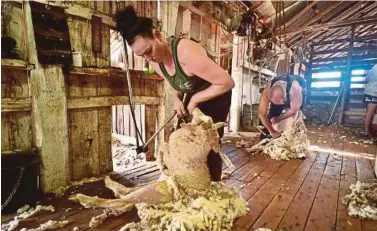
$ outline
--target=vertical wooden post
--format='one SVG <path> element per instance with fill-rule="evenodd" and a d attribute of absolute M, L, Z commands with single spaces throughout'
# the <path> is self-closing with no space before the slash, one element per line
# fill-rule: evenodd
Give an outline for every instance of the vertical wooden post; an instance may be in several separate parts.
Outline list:
<path fill-rule="evenodd" d="M 314 45 L 311 45 L 311 49 L 310 53 L 309 62 L 306 68 L 305 74 L 305 78 L 307 85 L 307 101 L 308 105 L 310 103 L 311 95 L 311 91 L 312 73 L 312 66 L 314 49 Z"/>
<path fill-rule="evenodd" d="M 157 106 L 153 105 L 146 105 L 145 112 L 145 123 L 146 137 L 145 141 L 149 140 L 154 134 L 156 131 L 156 127 L 157 119 L 156 115 L 158 115 L 158 110 Z M 155 146 L 154 142 L 150 142 L 148 146 L 148 150 L 146 154 L 146 160 L 149 161 L 155 160 L 154 154 L 155 152 Z"/>
<path fill-rule="evenodd" d="M 343 122 L 344 116 L 344 112 L 346 109 L 348 103 L 350 92 L 350 83 L 352 70 L 351 66 L 352 62 L 352 58 L 353 48 L 354 39 L 355 25 L 351 25 L 351 37 L 349 43 L 348 52 L 347 63 L 347 67 L 343 81 L 344 86 L 343 88 L 343 92 L 341 104 L 341 108 L 339 113 L 338 124 L 340 126 Z"/>
<path fill-rule="evenodd" d="M 62 71 L 62 67 L 57 65 L 41 66 L 38 61 L 37 51 L 32 20 L 31 9 L 29 2 L 25 1 L 24 11 L 26 24 L 26 31 L 28 40 L 28 62 L 35 64 L 36 69 L 31 72 L 31 76 L 30 83 L 31 87 L 32 109 L 32 121 L 33 143 L 39 150 L 43 165 L 41 172 L 41 187 L 44 192 L 52 192 L 61 186 L 65 186 L 69 182 L 68 148 L 67 103 L 65 85 L 65 79 Z"/>

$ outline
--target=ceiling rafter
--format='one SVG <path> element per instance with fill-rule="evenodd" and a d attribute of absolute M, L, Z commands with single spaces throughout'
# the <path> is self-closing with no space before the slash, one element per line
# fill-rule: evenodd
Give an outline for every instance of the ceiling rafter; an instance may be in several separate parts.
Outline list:
<path fill-rule="evenodd" d="M 342 11 L 336 14 L 332 15 L 327 19 L 326 18 L 326 22 L 336 22 L 344 20 L 352 16 L 355 12 L 359 10 L 363 10 L 369 6 L 369 3 L 361 2 L 352 2 L 354 3 L 349 4 L 348 8 L 346 11 Z M 330 35 L 335 32 L 333 31 L 317 31 L 319 32 L 314 32 L 307 36 L 308 41 L 309 40 L 313 40 L 316 36 L 318 38 L 322 38 L 327 37 L 330 33 Z M 289 40 L 289 43 L 291 47 L 295 46 L 299 41 L 300 35 L 297 35 Z M 314 42 L 319 42 L 318 39 Z"/>
<path fill-rule="evenodd" d="M 372 5 L 370 5 L 367 3 L 359 2 L 358 4 L 359 6 L 363 4 L 362 8 L 360 9 L 357 8 L 357 6 L 351 8 L 347 11 L 342 14 L 341 14 L 340 18 L 334 17 L 332 18 L 336 18 L 338 19 L 333 21 L 340 21 L 345 19 L 354 18 L 355 16 L 353 13 L 359 10 L 360 11 L 367 11 L 374 7 L 372 3 Z M 326 31 L 322 32 L 316 32 L 308 37 L 311 39 L 315 37 L 319 37 L 323 39 L 318 42 L 335 38 L 339 38 L 341 35 L 345 35 L 344 34 L 340 34 L 336 31 Z M 368 13 L 366 16 L 370 16 Z"/>
<path fill-rule="evenodd" d="M 310 26 L 301 27 L 294 30 L 286 31 L 287 32 L 282 32 L 282 35 L 290 35 L 310 30 L 319 30 L 330 29 L 334 28 L 347 27 L 356 24 L 368 24 L 377 23 L 377 18 L 375 17 L 368 17 L 364 18 L 352 19 L 340 22 L 332 22 L 321 24 L 314 25 Z"/>
<path fill-rule="evenodd" d="M 288 27 L 290 25 L 299 18 L 306 13 L 311 9 L 312 9 L 312 7 L 318 3 L 318 0 L 314 0 L 316 1 L 313 1 L 302 10 L 298 12 L 295 16 L 290 19 L 282 25 L 281 24 L 280 28 L 284 27 Z"/>
<path fill-rule="evenodd" d="M 305 31 L 303 29 L 309 26 L 313 23 L 315 22 L 331 11 L 337 7 L 342 3 L 341 1 L 337 1 L 337 2 L 332 3 L 329 7 L 323 10 L 318 14 L 309 20 L 305 22 L 301 25 L 299 25 L 299 28 L 295 28 L 294 30 L 296 31 L 297 30 Z M 279 32 L 282 34 L 287 36 L 287 32 Z"/>

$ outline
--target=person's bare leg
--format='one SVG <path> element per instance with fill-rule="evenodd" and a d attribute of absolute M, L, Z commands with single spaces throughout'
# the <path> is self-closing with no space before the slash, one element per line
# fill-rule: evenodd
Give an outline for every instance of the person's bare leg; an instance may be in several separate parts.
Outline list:
<path fill-rule="evenodd" d="M 370 135 L 370 130 L 369 132 L 370 125 L 376 109 L 377 105 L 377 104 L 375 104 L 369 103 L 368 105 L 367 103 L 367 108 L 366 112 L 364 128 L 364 135 L 366 136 Z"/>

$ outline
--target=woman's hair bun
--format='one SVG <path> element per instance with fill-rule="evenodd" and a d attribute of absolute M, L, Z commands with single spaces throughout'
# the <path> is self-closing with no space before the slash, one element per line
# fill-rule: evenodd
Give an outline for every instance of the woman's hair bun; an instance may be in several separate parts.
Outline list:
<path fill-rule="evenodd" d="M 151 19 L 150 18 L 140 17 L 137 16 L 135 10 L 132 6 L 128 6 L 123 9 L 118 11 L 115 16 L 116 22 L 116 28 L 127 41 L 130 45 L 131 45 L 135 37 L 139 35 L 146 35 L 152 37 L 153 37 L 152 32 L 153 24 Z"/>

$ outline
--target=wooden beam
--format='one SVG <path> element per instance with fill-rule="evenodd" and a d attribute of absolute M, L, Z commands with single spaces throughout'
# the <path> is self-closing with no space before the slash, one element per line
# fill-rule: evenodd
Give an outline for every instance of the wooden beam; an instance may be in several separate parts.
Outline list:
<path fill-rule="evenodd" d="M 342 14 L 338 16 L 339 15 L 332 16 L 331 19 L 337 19 L 332 22 L 341 22 L 342 20 L 346 20 L 351 15 L 360 10 L 366 9 L 369 3 L 370 2 L 358 2 L 353 5 L 350 6 L 347 11 L 342 12 Z M 325 37 L 326 35 L 330 34 L 330 36 L 334 34 L 336 34 L 337 37 L 342 35 L 345 33 L 339 33 L 335 31 L 331 30 L 332 31 L 324 31 L 322 32 L 320 31 L 312 33 L 307 38 L 308 41 L 313 40 L 313 38 Z M 296 36 L 296 38 L 290 41 L 289 40 L 290 46 L 295 46 L 299 41 L 292 43 L 294 41 L 298 39 L 299 37 L 300 36 Z M 357 6 L 360 5 L 361 5 L 362 3 L 364 6 L 365 7 L 361 9 Z M 328 39 L 328 37 L 325 38 Z"/>
<path fill-rule="evenodd" d="M 323 82 L 336 81 L 340 81 L 343 79 L 340 77 L 335 77 L 330 78 L 312 78 L 311 82 Z"/>
<path fill-rule="evenodd" d="M 326 50 L 313 52 L 314 54 L 312 55 L 316 55 L 329 54 L 333 53 L 346 52 L 348 51 L 348 48 L 342 48 L 340 49 Z"/>
<path fill-rule="evenodd" d="M 259 70 L 262 74 L 267 75 L 273 77 L 275 77 L 277 75 L 276 72 L 270 70 L 259 66 L 254 64 L 249 63 L 248 61 L 244 61 L 241 65 L 242 67 L 248 69 L 250 68 L 251 71 L 259 72 Z"/>
<path fill-rule="evenodd" d="M 35 33 L 36 33 L 45 37 L 54 38 L 58 39 L 63 40 L 69 41 L 69 37 L 68 34 L 62 33 L 64 32 L 57 31 L 52 28 L 45 29 L 38 26 L 39 25 L 34 24 L 34 29 Z"/>
<path fill-rule="evenodd" d="M 128 105 L 129 103 L 129 98 L 126 96 L 103 96 L 101 97 L 87 97 L 69 98 L 68 101 L 68 109 L 88 108 L 101 107 L 105 107 L 115 105 Z M 153 105 L 157 105 L 161 104 L 162 100 L 162 98 L 156 97 L 138 96 L 134 96 L 133 99 L 135 104 Z"/>
<path fill-rule="evenodd" d="M 337 98 L 337 96 L 311 96 L 310 99 L 312 101 L 335 101 Z"/>
<path fill-rule="evenodd" d="M 365 115 L 365 111 L 346 111 L 345 110 L 344 115 L 355 116 L 363 116 Z"/>
<path fill-rule="evenodd" d="M 318 0 L 315 0 L 313 1 L 303 9 L 300 11 L 285 23 L 283 23 L 285 24 L 279 27 L 281 28 L 288 27 L 290 25 L 295 21 L 298 19 L 310 10 L 312 7 L 318 3 Z M 281 29 L 280 30 L 281 32 Z"/>
<path fill-rule="evenodd" d="M 336 39 L 328 41 L 321 41 L 316 43 L 312 43 L 314 46 L 329 45 L 329 44 L 342 43 L 346 42 L 349 43 L 350 38 L 346 38 L 344 39 Z"/>
<path fill-rule="evenodd" d="M 305 28 L 321 18 L 328 13 L 341 4 L 341 1 L 337 1 L 337 2 L 332 3 L 332 5 L 331 5 L 315 16 L 306 22 L 302 25 L 300 25 L 300 28 Z M 296 33 L 292 33 L 290 34 L 283 31 L 278 32 L 279 35 L 291 36 L 295 34 Z M 303 31 L 299 31 L 301 32 L 305 31 L 304 29 Z M 297 28 L 293 29 L 296 30 L 297 30 Z"/>
<path fill-rule="evenodd" d="M 309 62 L 306 68 L 305 77 L 306 83 L 307 81 L 308 91 L 308 96 L 307 94 L 308 103 L 310 103 L 311 93 L 311 89 L 312 75 L 312 71 L 313 55 L 314 46 L 311 46 L 310 56 L 309 58 Z"/>
<path fill-rule="evenodd" d="M 348 48 L 340 48 L 342 49 L 326 50 L 322 51 L 314 52 L 314 55 L 325 54 L 337 53 L 342 52 L 348 52 Z M 354 52 L 372 51 L 375 51 L 377 48 L 377 46 L 361 46 L 363 47 L 358 47 L 354 49 Z"/>
<path fill-rule="evenodd" d="M 337 57 L 321 58 L 317 58 L 313 60 L 314 63 L 325 62 L 329 61 L 333 61 L 346 60 L 347 58 L 347 56 L 340 56 L 342 57 Z M 372 54 L 364 55 L 353 55 L 352 58 L 353 61 L 359 61 L 373 58 L 377 58 L 377 53 L 370 53 Z"/>
<path fill-rule="evenodd" d="M 349 43 L 347 64 L 347 68 L 345 73 L 345 77 L 343 79 L 343 90 L 341 104 L 338 120 L 338 125 L 342 125 L 344 117 L 344 112 L 348 102 L 350 92 L 351 72 L 351 68 L 353 49 L 354 42 L 353 42 L 355 30 L 355 25 L 353 25 L 351 29 L 351 38 Z"/>
<path fill-rule="evenodd" d="M 352 61 L 350 66 L 353 68 L 358 67 L 363 67 L 367 69 L 369 69 L 369 66 L 373 66 L 376 62 L 377 64 L 377 60 L 355 60 L 357 61 Z M 320 68 L 331 67 L 336 68 L 334 67 L 341 68 L 345 68 L 347 67 L 347 63 L 346 62 L 342 63 L 332 62 L 334 63 L 322 64 L 318 64 L 312 65 L 312 68 Z"/>
<path fill-rule="evenodd" d="M 14 59 L 3 59 L 2 57 L 1 62 L 1 66 L 7 68 L 13 68 L 17 69 L 30 70 L 35 69 L 35 65 L 33 64 L 27 64 L 24 60 Z"/>
<path fill-rule="evenodd" d="M 1 101 L 1 112 L 14 112 L 31 111 L 31 99 L 29 98 L 2 98 Z"/>
<path fill-rule="evenodd" d="M 340 87 L 311 87 L 312 92 L 321 92 L 325 91 L 327 92 L 334 91 L 339 91 L 340 89 Z"/>
<path fill-rule="evenodd" d="M 89 75 L 107 77 L 125 77 L 126 75 L 125 71 L 124 71 L 119 68 L 100 68 L 80 67 L 71 67 L 70 74 L 85 75 Z M 163 81 L 164 79 L 157 74 L 153 74 L 145 73 L 144 71 L 134 70 L 130 70 L 130 73 L 131 77 L 146 79 L 156 80 Z"/>
<path fill-rule="evenodd" d="M 31 88 L 31 95 L 32 111 L 31 116 L 33 140 L 33 146 L 38 147 L 39 152 L 43 165 L 40 172 L 40 182 L 43 193 L 53 192 L 62 186 L 66 186 L 70 179 L 69 168 L 68 126 L 67 121 L 67 101 L 66 97 L 67 93 L 65 87 L 65 79 L 60 65 L 46 65 L 42 66 L 39 64 L 35 40 L 30 2 L 24 0 L 25 32 L 27 36 L 28 62 L 37 64 L 37 68 L 31 72 L 30 82 Z"/>
<path fill-rule="evenodd" d="M 321 58 L 317 58 L 313 59 L 313 63 L 325 62 L 332 61 L 346 60 L 347 58 L 347 56 L 343 56 L 341 57 L 337 57 Z"/>
<path fill-rule="evenodd" d="M 377 23 L 377 18 L 375 17 L 369 17 L 365 18 L 353 19 L 341 22 L 333 22 L 321 24 L 310 26 L 305 26 L 295 29 L 290 30 L 285 32 L 284 31 L 279 34 L 287 36 L 292 35 L 306 31 L 315 31 L 320 30 L 333 29 L 355 25 L 362 24 L 372 24 Z"/>
<path fill-rule="evenodd" d="M 67 3 L 63 1 L 53 1 L 39 0 L 35 0 L 35 1 L 43 4 L 61 7 L 65 9 L 65 13 L 71 15 L 76 16 L 90 20 L 92 17 L 94 15 L 102 18 L 102 22 L 107 25 L 113 28 L 117 27 L 116 26 L 116 23 L 112 15 L 102 14 L 104 13 L 95 12 L 91 9 L 80 5 L 74 4 L 76 5 L 68 5 L 71 3 Z"/>
<path fill-rule="evenodd" d="M 339 12 L 339 13 L 332 15 L 331 16 L 328 20 L 327 22 L 339 22 L 348 18 L 348 16 L 352 14 L 356 11 L 359 10 L 358 6 L 361 5 L 365 4 L 363 3 L 365 2 L 358 2 L 354 3 L 350 3 L 347 10 Z M 311 35 L 307 36 L 307 40 L 310 41 L 314 38 L 317 38 L 325 36 L 328 32 L 329 31 L 325 32 L 317 31 L 319 32 L 312 33 Z M 290 46 L 295 46 L 300 40 L 297 41 L 296 40 L 300 37 L 298 36 L 296 36 L 296 38 L 290 40 L 289 42 Z M 295 41 L 296 41 L 297 42 L 293 43 L 291 42 Z M 364 3 L 366 4 L 368 4 L 368 3 Z"/>
<path fill-rule="evenodd" d="M 220 22 L 211 16 L 192 5 L 192 3 L 190 2 L 183 2 L 185 1 L 181 2 L 180 1 L 179 6 L 180 6 L 191 11 L 192 12 L 200 16 L 205 18 L 211 22 Z"/>

